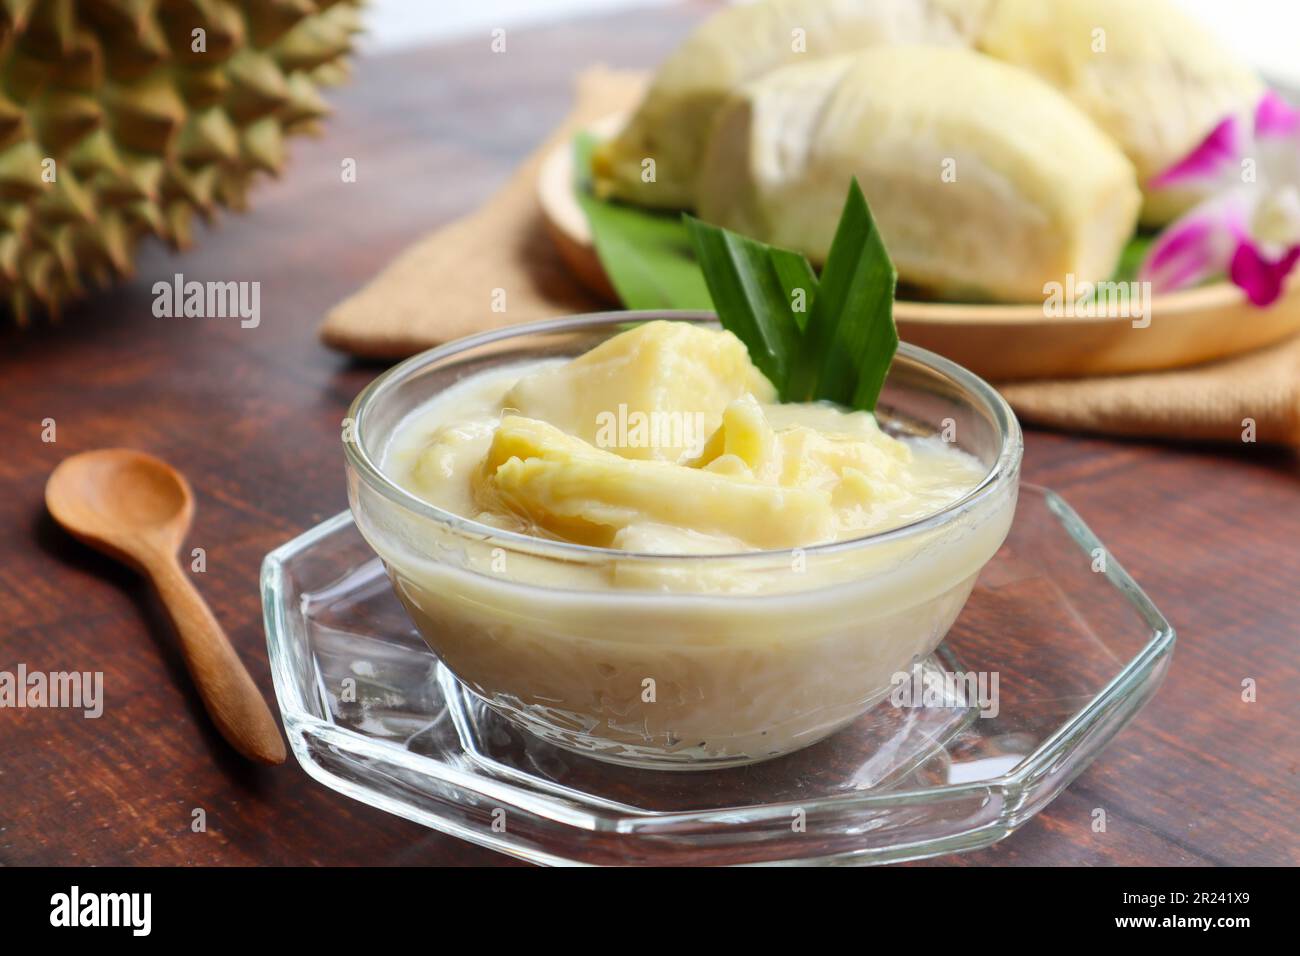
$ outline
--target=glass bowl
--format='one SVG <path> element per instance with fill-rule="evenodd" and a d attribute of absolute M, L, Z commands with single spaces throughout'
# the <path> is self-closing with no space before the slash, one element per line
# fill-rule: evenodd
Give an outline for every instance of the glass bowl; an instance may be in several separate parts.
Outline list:
<path fill-rule="evenodd" d="M 550 745 L 489 708 L 438 661 L 395 595 L 387 572 L 347 511 L 312 527 L 267 555 L 262 568 L 262 590 L 271 672 L 287 736 L 296 758 L 314 780 L 353 799 L 447 834 L 535 863 L 559 865 L 875 864 L 918 859 L 989 846 L 1021 828 L 1083 772 L 1125 726 L 1131 739 L 1156 733 L 1152 724 L 1134 719 L 1168 673 L 1176 643 L 1173 628 L 1111 553 L 1061 497 L 1046 489 L 1022 484 L 1011 533 L 982 573 L 958 619 L 937 651 L 916 665 L 915 678 L 942 691 L 905 707 L 882 704 L 815 746 L 760 764 L 687 774 L 604 764 Z M 997 678 L 997 708 L 982 705 L 969 676 Z"/>
<path fill-rule="evenodd" d="M 980 484 L 951 506 L 905 526 L 850 541 L 804 548 L 725 555 L 638 554 L 548 540 L 500 530 L 440 509 L 396 485 L 381 469 L 387 444 L 405 418 L 447 387 L 483 370 L 581 354 L 634 323 L 658 318 L 712 324 L 711 314 L 615 312 L 522 325 L 461 340 L 415 356 L 376 379 L 353 403 L 345 430 L 349 499 L 357 528 L 383 560 L 396 593 L 431 650 L 464 687 L 509 722 L 557 746 L 615 763 L 659 769 L 711 769 L 779 757 L 817 742 L 875 706 L 941 642 L 971 592 L 976 576 L 1005 539 L 1015 510 L 1023 439 L 1011 410 L 991 387 L 961 367 L 917 348 L 901 345 L 876 411 L 881 427 L 897 436 L 939 436 L 977 459 L 986 469 Z"/>

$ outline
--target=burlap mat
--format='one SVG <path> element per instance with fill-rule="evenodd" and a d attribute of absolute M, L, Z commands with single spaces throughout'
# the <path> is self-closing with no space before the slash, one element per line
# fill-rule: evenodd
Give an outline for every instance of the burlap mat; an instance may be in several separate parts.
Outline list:
<path fill-rule="evenodd" d="M 545 318 L 608 308 L 572 277 L 545 232 L 535 190 L 541 160 L 557 143 L 567 143 L 581 126 L 629 107 L 641 90 L 645 75 L 597 67 L 584 71 L 577 80 L 577 106 L 548 140 L 525 161 L 505 185 L 480 210 L 417 241 L 363 289 L 332 309 L 321 329 L 322 340 L 336 348 L 365 358 L 398 358 L 473 332 Z M 1078 380 L 1010 383 L 999 387 L 1023 420 L 1072 430 L 1134 436 L 1240 442 L 1253 436 L 1256 441 L 1300 445 L 1300 338 L 1246 356 L 1176 371 Z"/>

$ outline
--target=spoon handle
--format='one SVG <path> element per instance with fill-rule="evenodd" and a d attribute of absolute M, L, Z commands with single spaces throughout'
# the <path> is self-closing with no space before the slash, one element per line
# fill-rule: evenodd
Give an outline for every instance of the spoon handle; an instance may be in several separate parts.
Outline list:
<path fill-rule="evenodd" d="M 174 559 L 157 562 L 147 570 L 177 630 L 184 659 L 210 716 L 225 739 L 244 757 L 265 764 L 281 764 L 286 758 L 286 750 L 277 725 L 264 699 L 207 604 Z"/>

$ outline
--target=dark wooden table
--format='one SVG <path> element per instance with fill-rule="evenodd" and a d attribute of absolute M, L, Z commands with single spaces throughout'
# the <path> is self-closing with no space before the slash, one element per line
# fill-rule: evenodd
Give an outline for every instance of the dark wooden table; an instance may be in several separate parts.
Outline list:
<path fill-rule="evenodd" d="M 650 66 L 700 17 L 701 7 L 690 6 L 510 33 L 507 55 L 492 55 L 486 38 L 359 61 L 355 81 L 332 97 L 338 111 L 323 139 L 295 144 L 289 176 L 256 192 L 252 213 L 224 221 L 183 258 L 148 249 L 135 280 L 69 313 L 62 326 L 0 331 L 0 670 L 103 670 L 108 703 L 98 721 L 60 710 L 0 710 L 0 864 L 503 864 L 508 858 L 365 807 L 312 782 L 296 764 L 254 770 L 231 755 L 204 717 L 155 600 L 135 577 L 66 538 L 43 512 L 42 484 L 58 460 L 80 450 L 120 444 L 156 452 L 188 473 L 198 496 L 191 546 L 206 548 L 207 570 L 199 582 L 263 690 L 271 694 L 257 586 L 260 561 L 268 550 L 346 506 L 338 428 L 349 399 L 378 371 L 320 347 L 313 332 L 325 309 L 371 276 L 413 237 L 476 206 L 566 111 L 570 76 L 583 63 Z M 1300 465 L 1295 454 L 1256 445 L 1205 447 L 1114 441 L 1029 431 L 1024 477 L 1064 492 L 1181 631 L 1172 670 L 1160 694 L 1063 796 L 1017 834 L 991 849 L 937 862 L 968 864 L 1300 864 L 1297 771 L 1300 756 Z M 262 280 L 262 325 L 244 330 L 232 319 L 159 319 L 152 316 L 152 283 L 179 270 L 188 278 Z M 341 183 L 340 162 L 357 161 L 358 182 Z M 1108 832 L 1092 833 L 1092 810 L 1107 810 Z M 1258 702 L 1242 702 L 1241 681 L 1257 680 Z M 42 420 L 57 422 L 57 442 L 42 442 Z M 206 811 L 207 832 L 190 830 L 195 808 Z"/>

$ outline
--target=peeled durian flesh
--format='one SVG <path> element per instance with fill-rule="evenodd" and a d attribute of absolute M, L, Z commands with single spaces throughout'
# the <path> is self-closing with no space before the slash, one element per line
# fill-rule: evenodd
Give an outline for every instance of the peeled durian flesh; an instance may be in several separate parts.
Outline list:
<path fill-rule="evenodd" d="M 1187 155 L 1227 115 L 1249 113 L 1264 89 L 1254 72 L 1197 22 L 1165 0 L 998 0 L 990 7 L 979 40 L 981 50 L 1031 72 L 1061 91 L 1119 145 L 1134 164 L 1142 185 Z M 1156 225 L 1167 221 L 1188 205 L 1188 197 L 1168 192 L 1148 193 L 1143 219 Z"/>
<path fill-rule="evenodd" d="M 644 323 L 609 340 L 568 363 L 525 376 L 507 394 L 504 406 L 523 416 L 545 420 L 591 444 L 603 445 L 602 436 L 620 415 L 625 427 L 642 428 L 647 441 L 617 442 L 617 454 L 627 457 L 674 461 L 719 426 L 721 410 L 734 399 L 749 393 L 766 402 L 775 401 L 775 388 L 755 367 L 744 344 L 730 331 L 719 332 L 691 324 L 660 320 Z M 661 422 L 673 423 L 673 427 L 658 427 Z"/>
<path fill-rule="evenodd" d="M 724 474 L 704 468 L 682 468 L 670 462 L 629 459 L 591 445 L 546 422 L 507 415 L 496 431 L 475 490 L 480 505 L 489 510 L 504 510 L 526 517 L 532 524 L 573 542 L 609 547 L 618 532 L 637 525 L 678 526 L 745 542 L 754 548 L 779 548 L 831 539 L 835 526 L 830 493 L 817 488 L 783 487 L 744 475 Z"/>
<path fill-rule="evenodd" d="M 696 29 L 659 69 L 645 98 L 622 133 L 596 150 L 593 163 L 597 192 L 651 208 L 688 208 L 694 205 L 695 172 L 702 157 L 717 110 L 728 95 L 740 85 L 786 64 L 850 52 L 879 44 L 920 43 L 943 45 L 971 45 L 986 0 L 768 0 L 721 10 Z"/>
<path fill-rule="evenodd" d="M 1057 91 L 1020 70 L 974 52 L 956 48 L 893 47 L 782 68 L 741 89 L 723 108 L 701 171 L 697 207 L 706 220 L 824 261 L 850 177 L 858 177 L 901 279 L 945 297 L 1015 301 L 1041 300 L 1048 281 L 1063 281 L 1067 273 L 1089 280 L 1110 275 L 1134 228 L 1141 199 L 1132 164 L 1098 128 Z"/>
<path fill-rule="evenodd" d="M 0 267 L 0 300 L 23 322 L 35 304 L 55 313 L 62 303 L 130 271 L 136 241 L 154 234 L 181 248 L 189 244 L 193 216 L 210 217 L 220 205 L 242 209 L 254 174 L 281 169 L 286 136 L 311 131 L 327 109 L 317 89 L 346 77 L 344 58 L 359 27 L 359 2 L 352 0 L 13 0 L 0 4 Z"/>
<path fill-rule="evenodd" d="M 1248 114 L 1263 90 L 1257 75 L 1211 34 L 1167 0 L 761 0 L 719 12 L 699 27 L 659 69 L 643 102 L 619 135 L 598 149 L 592 163 L 598 192 L 650 208 L 696 208 L 696 169 L 705 152 L 722 101 L 742 85 L 786 65 L 855 52 L 877 45 L 953 45 L 974 48 L 1020 67 L 1060 90 L 1107 133 L 1134 163 L 1141 184 L 1187 155 L 1227 114 Z M 1148 192 L 1142 220 L 1157 225 L 1171 220 L 1196 198 L 1174 191 Z M 797 52 L 790 40 L 801 29 L 807 40 Z M 647 163 L 654 160 L 652 181 Z"/>

